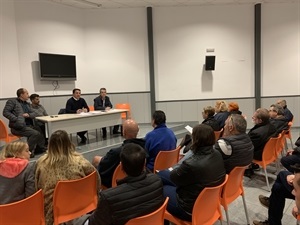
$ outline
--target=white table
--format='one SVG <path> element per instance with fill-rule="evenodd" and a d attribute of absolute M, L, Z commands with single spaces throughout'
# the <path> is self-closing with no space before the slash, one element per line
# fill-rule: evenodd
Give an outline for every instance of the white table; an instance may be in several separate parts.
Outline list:
<path fill-rule="evenodd" d="M 112 125 L 122 124 L 121 113 L 126 112 L 127 114 L 128 110 L 126 109 L 111 109 L 107 111 L 91 111 L 87 113 L 75 114 L 65 114 L 46 116 L 36 117 L 36 119 L 40 121 L 45 123 L 47 136 L 50 137 L 52 133 L 58 130 L 64 130 L 69 134 L 87 130 L 98 129 L 103 127 L 114 126 Z"/>

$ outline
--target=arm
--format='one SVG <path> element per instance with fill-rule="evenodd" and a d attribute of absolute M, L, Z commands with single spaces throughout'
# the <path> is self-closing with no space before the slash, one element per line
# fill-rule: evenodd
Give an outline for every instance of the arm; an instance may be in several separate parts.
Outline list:
<path fill-rule="evenodd" d="M 105 110 L 105 107 L 102 106 L 102 102 L 100 98 L 98 97 L 94 99 L 94 109 L 97 110 Z"/>
<path fill-rule="evenodd" d="M 76 113 L 77 110 L 73 110 L 72 107 L 73 102 L 72 104 L 72 98 L 68 100 L 66 104 L 66 113 Z"/>
<path fill-rule="evenodd" d="M 101 179 L 99 174 L 95 167 L 87 160 L 86 159 L 82 157 L 83 159 L 83 163 L 82 165 L 84 173 L 86 176 L 90 174 L 94 171 L 96 170 L 97 172 L 97 179 L 98 177 L 97 181 L 98 179 L 97 186 L 97 190 L 100 190 L 101 184 Z"/>
<path fill-rule="evenodd" d="M 229 157 L 230 155 L 231 157 L 232 152 L 232 148 L 230 144 L 228 143 L 223 139 L 219 139 L 215 145 L 214 148 L 221 153 L 223 159 L 225 159 Z"/>
<path fill-rule="evenodd" d="M 111 102 L 109 97 L 106 96 L 105 103 L 105 107 L 108 107 L 113 108 L 113 106 Z"/>
<path fill-rule="evenodd" d="M 171 181 L 176 184 L 177 187 L 184 186 L 185 186 L 194 182 L 194 179 L 192 175 L 191 176 L 191 171 L 189 166 L 186 162 L 187 160 L 185 161 L 183 161 L 181 165 L 173 170 L 172 172 L 171 170 L 170 177 Z"/>
<path fill-rule="evenodd" d="M 112 175 L 114 171 L 114 170 L 120 162 L 120 155 L 119 157 L 121 150 L 121 146 L 120 148 L 110 149 L 104 157 L 103 156 L 98 166 L 98 170 L 101 175 L 102 172 L 106 172 L 107 174 L 107 170 L 111 170 Z"/>
<path fill-rule="evenodd" d="M 85 99 L 82 98 L 82 101 L 84 102 L 82 102 L 84 110 L 82 111 L 86 112 L 89 112 L 90 111 L 88 106 L 85 100 Z"/>
<path fill-rule="evenodd" d="M 29 163 L 26 169 L 27 171 L 25 179 L 25 197 L 29 197 L 30 196 L 36 192 L 35 187 L 35 178 L 34 173 L 35 163 Z"/>
<path fill-rule="evenodd" d="M 13 100 L 8 100 L 6 103 L 6 104 L 3 110 L 3 116 L 7 118 L 9 121 L 13 122 L 17 121 L 18 116 L 17 116 L 11 112 L 14 110 L 15 106 L 15 104 Z M 22 116 L 21 114 L 20 116 Z"/>
<path fill-rule="evenodd" d="M 113 224 L 112 217 L 112 213 L 110 209 L 110 206 L 104 195 L 100 192 L 100 195 L 97 207 L 94 212 L 93 212 L 89 218 L 89 225 L 109 225 Z"/>

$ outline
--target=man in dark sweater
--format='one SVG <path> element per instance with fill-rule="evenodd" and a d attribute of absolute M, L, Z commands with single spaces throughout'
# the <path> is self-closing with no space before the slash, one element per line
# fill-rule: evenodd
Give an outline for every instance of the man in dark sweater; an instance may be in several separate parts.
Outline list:
<path fill-rule="evenodd" d="M 89 108 L 86 102 L 82 97 L 81 99 L 81 90 L 77 88 L 76 88 L 74 89 L 73 90 L 73 96 L 67 101 L 66 106 L 66 113 L 75 113 L 79 114 L 80 113 L 84 113 L 89 112 Z M 80 144 L 84 144 L 86 143 L 86 139 L 85 134 L 87 131 L 80 131 L 82 132 L 77 132 L 77 134 L 81 139 L 81 140 Z"/>
<path fill-rule="evenodd" d="M 133 143 L 137 144 L 143 148 L 145 147 L 145 140 L 137 137 L 139 130 L 138 124 L 133 120 L 129 119 L 123 122 L 123 136 L 125 139 L 122 145 L 116 148 L 112 148 L 104 157 L 99 156 L 95 156 L 92 163 L 94 166 L 98 168 L 98 171 L 100 175 L 102 184 L 109 189 L 112 185 L 112 177 L 115 170 L 118 165 L 119 165 L 120 161 L 120 153 L 122 149 L 125 145 L 129 143 Z"/>
<path fill-rule="evenodd" d="M 149 173 L 147 174 L 145 170 L 146 152 L 143 148 L 136 144 L 130 143 L 124 146 L 120 155 L 121 163 L 121 167 L 127 176 L 123 179 L 117 181 L 118 187 L 110 188 L 100 192 L 99 197 L 98 205 L 94 212 L 90 215 L 86 215 L 78 219 L 75 223 L 77 225 L 99 225 L 97 224 L 106 225 L 119 225 L 126 224 L 130 219 L 148 214 L 158 209 L 162 205 L 164 201 L 162 183 L 161 179 L 155 174 Z"/>

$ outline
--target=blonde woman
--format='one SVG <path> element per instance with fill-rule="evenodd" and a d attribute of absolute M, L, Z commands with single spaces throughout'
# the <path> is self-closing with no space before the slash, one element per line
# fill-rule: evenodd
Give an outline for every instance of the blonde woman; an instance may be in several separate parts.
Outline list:
<path fill-rule="evenodd" d="M 25 142 L 18 141 L 7 144 L 1 152 L 0 163 L 0 204 L 6 204 L 18 201 L 30 196 L 35 193 L 34 174 L 34 163 L 29 163 L 30 153 L 28 144 Z"/>
<path fill-rule="evenodd" d="M 46 225 L 53 225 L 53 193 L 56 185 L 58 181 L 63 180 L 69 180 L 78 179 L 86 176 L 96 170 L 94 166 L 80 154 L 75 151 L 75 146 L 70 140 L 68 134 L 62 130 L 58 130 L 53 133 L 49 139 L 48 150 L 47 154 L 43 155 L 37 162 L 35 177 L 36 187 L 38 189 L 42 189 L 44 193 L 45 207 Z M 99 188 L 101 184 L 99 176 Z M 84 191 L 84 187 L 82 187 L 82 191 Z"/>
<path fill-rule="evenodd" d="M 220 101 L 216 101 L 215 108 L 215 112 L 216 112 L 215 116 L 215 120 L 217 120 L 219 124 L 220 128 L 220 129 L 224 127 L 226 119 L 228 118 L 229 114 L 226 102 L 223 100 L 218 100 Z"/>

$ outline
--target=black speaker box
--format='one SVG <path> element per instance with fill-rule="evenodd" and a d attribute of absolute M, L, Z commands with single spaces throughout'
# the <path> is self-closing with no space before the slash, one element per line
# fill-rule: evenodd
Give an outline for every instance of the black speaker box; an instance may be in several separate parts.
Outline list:
<path fill-rule="evenodd" d="M 206 56 L 205 61 L 205 70 L 208 71 L 215 70 L 215 60 L 216 56 Z"/>

